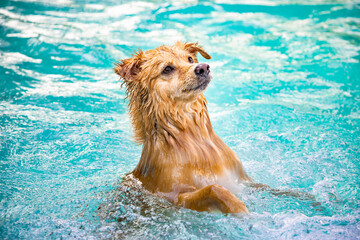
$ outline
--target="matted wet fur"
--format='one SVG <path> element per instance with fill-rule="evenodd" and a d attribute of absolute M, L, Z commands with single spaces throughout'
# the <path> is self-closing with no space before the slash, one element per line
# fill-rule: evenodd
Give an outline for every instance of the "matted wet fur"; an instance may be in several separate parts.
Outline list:
<path fill-rule="evenodd" d="M 211 79 L 209 65 L 203 63 L 199 64 L 196 56 L 199 52 L 205 59 L 211 59 L 210 55 L 196 43 L 189 43 L 177 42 L 172 46 L 161 46 L 155 49 L 144 51 L 139 50 L 132 58 L 123 60 L 115 66 L 115 71 L 123 80 L 129 102 L 129 111 L 135 131 L 135 141 L 143 146 L 142 154 L 139 163 L 132 173 L 142 184 L 145 189 L 167 199 L 175 204 L 188 208 L 200 211 L 206 211 L 219 210 L 225 213 L 235 213 L 248 211 L 244 203 L 232 193 L 239 192 L 239 183 L 253 181 L 246 173 L 238 157 L 213 131 L 206 105 L 206 100 L 203 94 Z"/>

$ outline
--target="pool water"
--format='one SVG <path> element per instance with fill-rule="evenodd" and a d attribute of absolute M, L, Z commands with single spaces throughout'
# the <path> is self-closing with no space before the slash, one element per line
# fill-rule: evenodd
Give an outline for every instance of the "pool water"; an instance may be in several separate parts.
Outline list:
<path fill-rule="evenodd" d="M 153 239 L 360 239 L 360 3 L 355 1 L 317 0 L 312 1 L 268 0 L 155 1 L 29 0 L 1 0 L 0 6 L 0 239 Z M 213 79 L 205 93 L 213 126 L 218 135 L 238 154 L 250 176 L 256 181 L 281 190 L 291 190 L 306 193 L 316 199 L 272 195 L 268 192 L 246 189 L 238 195 L 247 205 L 252 213 L 241 217 L 219 214 L 201 213 L 173 206 L 166 201 L 120 185 L 122 175 L 134 169 L 140 157 L 141 147 L 133 142 L 124 90 L 112 69 L 116 61 L 129 57 L 138 48 L 146 50 L 165 44 L 171 44 L 177 40 L 199 42 L 214 59 L 206 61 L 211 67 Z"/>

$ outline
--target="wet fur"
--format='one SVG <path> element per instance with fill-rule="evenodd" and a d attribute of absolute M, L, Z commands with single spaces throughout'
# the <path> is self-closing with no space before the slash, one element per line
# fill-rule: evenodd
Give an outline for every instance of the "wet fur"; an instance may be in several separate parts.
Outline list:
<path fill-rule="evenodd" d="M 207 103 L 202 89 L 196 89 L 200 82 L 193 71 L 198 64 L 196 54 L 200 53 L 204 58 L 211 58 L 199 44 L 178 42 L 171 46 L 162 46 L 145 52 L 140 50 L 131 58 L 120 61 L 115 68 L 115 71 L 123 80 L 129 102 L 129 111 L 134 129 L 135 142 L 144 145 L 139 163 L 132 173 L 142 184 L 144 188 L 163 197 L 176 204 L 199 211 L 219 210 L 223 212 L 247 212 L 246 206 L 236 197 L 226 187 L 245 181 L 252 182 L 251 178 L 246 174 L 238 157 L 215 133 L 212 127 L 207 108 Z M 164 68 L 169 65 L 174 67 L 173 73 L 169 74 L 163 74 Z M 193 63 L 189 62 L 189 56 L 193 59 Z"/>

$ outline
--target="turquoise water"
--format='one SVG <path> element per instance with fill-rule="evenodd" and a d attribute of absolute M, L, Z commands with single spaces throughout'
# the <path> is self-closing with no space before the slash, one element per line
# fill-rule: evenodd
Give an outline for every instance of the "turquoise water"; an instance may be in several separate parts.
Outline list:
<path fill-rule="evenodd" d="M 112 238 L 143 239 L 147 238 L 188 239 L 359 239 L 360 232 L 360 4 L 354 1 L 245 1 L 220 0 L 208 1 L 153 1 L 149 2 L 72 0 L 20 0 L 12 1 L 2 0 L 0 6 L 0 239 L 103 239 Z M 249 207 L 251 214 L 241 217 L 217 214 L 201 213 L 175 207 L 163 200 L 151 197 L 119 185 L 122 175 L 131 171 L 140 159 L 141 147 L 134 144 L 124 91 L 112 69 L 114 62 L 130 56 L 137 48 L 150 49 L 163 44 L 171 44 L 177 40 L 200 42 L 214 59 L 208 61 L 212 70 L 213 80 L 206 92 L 210 114 L 215 131 L 240 157 L 246 170 L 254 180 L 282 190 L 292 189 L 313 195 L 321 206 L 316 206 L 312 200 L 281 196 L 246 189 L 238 195 Z"/>

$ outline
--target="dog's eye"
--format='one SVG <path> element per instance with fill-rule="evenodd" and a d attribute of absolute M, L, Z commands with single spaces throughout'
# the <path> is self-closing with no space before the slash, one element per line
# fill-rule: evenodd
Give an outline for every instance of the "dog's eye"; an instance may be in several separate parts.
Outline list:
<path fill-rule="evenodd" d="M 170 66 L 169 66 L 165 67 L 165 69 L 163 71 L 164 74 L 167 74 L 174 70 L 174 68 Z"/>
<path fill-rule="evenodd" d="M 188 57 L 188 61 L 191 63 L 195 62 L 194 61 L 192 57 Z"/>

